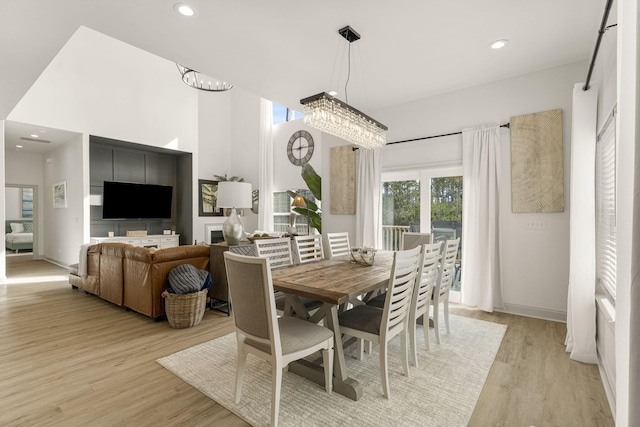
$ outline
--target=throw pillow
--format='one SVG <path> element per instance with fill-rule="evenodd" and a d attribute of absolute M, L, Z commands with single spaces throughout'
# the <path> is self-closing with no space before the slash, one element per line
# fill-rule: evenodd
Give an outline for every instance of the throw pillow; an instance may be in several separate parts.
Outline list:
<path fill-rule="evenodd" d="M 22 233 L 24 232 L 24 228 L 22 223 L 10 223 L 11 231 L 13 233 Z"/>
<path fill-rule="evenodd" d="M 33 233 L 33 223 L 31 222 L 26 222 L 24 223 L 23 224 L 24 232 L 29 233 Z"/>

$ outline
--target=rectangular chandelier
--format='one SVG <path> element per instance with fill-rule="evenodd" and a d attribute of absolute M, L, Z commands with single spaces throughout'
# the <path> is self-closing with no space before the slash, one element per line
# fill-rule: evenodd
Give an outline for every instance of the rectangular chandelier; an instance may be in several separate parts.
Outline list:
<path fill-rule="evenodd" d="M 377 148 L 386 145 L 386 132 L 389 128 L 356 109 L 325 92 L 305 98 L 300 101 L 303 106 L 304 123 L 312 127 L 345 140 L 360 147 L 368 149 Z"/>

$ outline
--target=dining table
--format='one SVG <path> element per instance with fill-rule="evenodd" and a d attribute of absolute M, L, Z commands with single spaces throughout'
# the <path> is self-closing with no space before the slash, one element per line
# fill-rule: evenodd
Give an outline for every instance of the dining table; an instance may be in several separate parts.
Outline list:
<path fill-rule="evenodd" d="M 349 377 L 345 361 L 344 344 L 338 320 L 338 312 L 348 304 L 359 304 L 363 296 L 387 287 L 393 260 L 393 252 L 379 251 L 376 255 L 372 266 L 353 262 L 350 256 L 336 257 L 272 270 L 272 279 L 274 290 L 286 293 L 285 315 L 294 315 L 314 323 L 321 323 L 334 332 L 334 376 L 333 381 L 334 391 L 356 401 L 362 396 L 362 384 L 355 378 Z M 324 385 L 323 369 L 317 361 L 301 360 L 290 365 L 289 371 L 305 377 L 319 384 Z M 301 297 L 316 300 L 323 304 L 311 315 L 299 300 Z"/>

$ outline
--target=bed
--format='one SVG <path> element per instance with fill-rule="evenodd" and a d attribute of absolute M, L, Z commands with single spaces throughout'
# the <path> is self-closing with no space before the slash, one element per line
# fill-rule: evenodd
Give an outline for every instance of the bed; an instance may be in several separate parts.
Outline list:
<path fill-rule="evenodd" d="M 15 253 L 19 253 L 19 251 L 32 252 L 33 244 L 33 225 L 31 220 L 19 219 L 21 220 L 6 220 L 5 225 L 6 241 L 5 245 L 7 250 L 14 251 Z"/>

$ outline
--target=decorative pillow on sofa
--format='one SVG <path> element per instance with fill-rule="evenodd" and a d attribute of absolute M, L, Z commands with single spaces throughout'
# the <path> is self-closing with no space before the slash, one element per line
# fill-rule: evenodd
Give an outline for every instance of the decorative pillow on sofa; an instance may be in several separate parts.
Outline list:
<path fill-rule="evenodd" d="M 23 223 L 10 223 L 11 231 L 13 233 L 23 233 L 24 231 Z"/>
<path fill-rule="evenodd" d="M 211 281 L 208 271 L 198 269 L 194 266 L 190 264 L 182 264 L 172 269 L 169 273 L 168 278 L 170 285 L 170 290 L 177 294 L 184 294 L 198 292 L 206 287 Z"/>
<path fill-rule="evenodd" d="M 24 223 L 23 224 L 24 232 L 27 233 L 33 233 L 33 223 L 31 222 L 26 222 Z"/>

